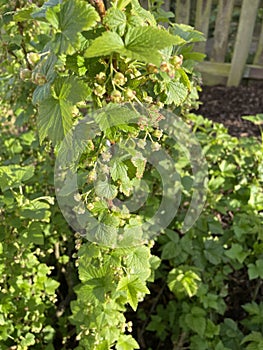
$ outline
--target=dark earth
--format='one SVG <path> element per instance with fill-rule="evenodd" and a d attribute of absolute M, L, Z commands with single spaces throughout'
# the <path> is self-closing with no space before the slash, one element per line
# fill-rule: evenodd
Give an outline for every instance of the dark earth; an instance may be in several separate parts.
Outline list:
<path fill-rule="evenodd" d="M 259 136 L 260 134 L 259 128 L 252 123 L 241 118 L 243 115 L 253 115 L 263 113 L 263 81 L 251 81 L 249 82 L 243 82 L 243 84 L 238 87 L 212 86 L 204 86 L 200 95 L 200 99 L 202 103 L 196 113 L 200 114 L 216 122 L 223 123 L 228 129 L 230 134 L 238 137 L 253 136 Z"/>

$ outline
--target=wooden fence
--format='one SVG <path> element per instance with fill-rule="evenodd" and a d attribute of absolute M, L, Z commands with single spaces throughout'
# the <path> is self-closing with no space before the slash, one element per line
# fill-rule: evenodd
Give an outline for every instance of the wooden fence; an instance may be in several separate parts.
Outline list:
<path fill-rule="evenodd" d="M 175 12 L 175 21 L 178 23 L 190 24 L 205 34 L 207 41 L 196 46 L 198 50 L 207 54 L 207 60 L 198 65 L 198 69 L 202 72 L 204 83 L 209 85 L 224 84 L 231 86 L 238 86 L 243 78 L 258 79 L 263 79 L 263 0 L 165 0 L 164 6 L 165 10 L 169 10 Z"/>

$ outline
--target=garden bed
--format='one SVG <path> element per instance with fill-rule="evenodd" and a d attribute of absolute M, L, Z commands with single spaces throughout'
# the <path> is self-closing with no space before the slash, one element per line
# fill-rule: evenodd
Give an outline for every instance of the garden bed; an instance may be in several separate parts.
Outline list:
<path fill-rule="evenodd" d="M 206 117 L 216 122 L 223 123 L 228 129 L 231 135 L 240 137 L 256 135 L 255 136 L 260 135 L 259 128 L 250 122 L 242 119 L 241 117 L 245 115 L 254 115 L 259 113 L 263 113 L 263 82 L 252 82 L 254 83 L 244 84 L 237 87 L 213 86 L 204 86 L 203 90 L 200 94 L 200 99 L 202 104 L 197 112 Z"/>

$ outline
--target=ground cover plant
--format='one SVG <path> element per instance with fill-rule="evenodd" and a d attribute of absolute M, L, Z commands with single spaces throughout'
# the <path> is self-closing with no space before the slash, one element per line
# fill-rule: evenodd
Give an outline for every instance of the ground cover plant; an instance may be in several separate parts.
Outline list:
<path fill-rule="evenodd" d="M 193 51 L 194 42 L 202 40 L 202 34 L 187 26 L 171 24 L 169 31 L 158 25 L 159 10 L 145 11 L 136 0 L 115 0 L 107 10 L 100 1 L 51 0 L 35 2 L 16 1 L 2 2 L 1 91 L 0 216 L 0 349 L 17 349 L 118 349 L 261 349 L 263 340 L 262 319 L 262 210 L 263 206 L 262 143 L 252 138 L 237 139 L 229 135 L 223 126 L 188 112 L 198 105 L 199 76 L 194 69 L 194 62 L 204 56 Z M 207 200 L 199 220 L 185 233 L 182 224 L 191 203 L 195 175 L 185 153 L 163 130 L 159 111 L 163 108 L 162 117 L 168 109 L 183 120 L 186 136 L 190 131 L 202 146 L 208 168 Z M 149 234 L 146 238 L 140 228 L 141 221 L 152 217 L 162 201 L 161 177 L 148 161 L 147 146 L 153 155 L 165 149 L 174 161 L 174 168 L 180 175 L 181 205 L 172 221 L 158 236 Z M 55 197 L 54 170 L 64 171 L 62 162 L 56 168 L 55 163 L 61 154 L 66 166 L 77 166 L 79 194 L 74 193 L 70 181 Z M 131 211 L 114 203 L 130 198 L 135 188 L 147 189 L 148 197 L 141 209 Z M 87 208 L 101 225 L 83 232 L 79 218 Z M 85 146 L 77 165 L 67 162 L 69 148 L 73 158 L 79 156 L 83 141 Z M 98 125 L 91 140 L 86 126 L 93 122 L 92 117 Z M 129 123 L 129 115 L 137 114 L 139 109 L 143 117 Z M 65 207 L 70 216 L 70 226 L 63 216 Z M 114 240 L 118 231 L 125 233 L 121 241 Z M 112 148 L 117 143 L 120 152 L 115 157 Z M 69 206 L 68 197 L 73 194 L 73 207 Z M 77 233 L 72 228 L 75 224 L 81 227 Z M 130 105 L 138 107 L 131 113 Z M 85 123 L 77 124 L 87 116 Z M 259 115 L 255 122 L 262 122 Z"/>

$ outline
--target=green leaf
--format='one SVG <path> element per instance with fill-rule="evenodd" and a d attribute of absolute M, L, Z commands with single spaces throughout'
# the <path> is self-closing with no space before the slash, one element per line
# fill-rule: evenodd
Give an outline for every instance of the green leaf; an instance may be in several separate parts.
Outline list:
<path fill-rule="evenodd" d="M 42 143 L 47 135 L 54 144 L 55 144 L 63 140 L 68 131 L 72 128 L 73 122 L 73 114 L 76 103 L 82 101 L 89 95 L 89 91 L 85 84 L 75 77 L 72 76 L 68 78 L 60 78 L 56 80 L 52 91 L 53 95 L 41 101 L 39 105 L 39 112 L 37 120 L 40 142 Z"/>
<path fill-rule="evenodd" d="M 25 182 L 34 176 L 34 166 L 32 166 L 8 165 L 10 166 L 0 166 L 0 187 L 2 191 L 5 191 L 11 188 L 16 188 L 20 186 Z"/>
<path fill-rule="evenodd" d="M 125 50 L 123 53 L 134 60 L 138 60 L 159 65 L 162 59 L 161 55 L 158 50 L 164 49 L 169 46 L 181 44 L 185 41 L 177 36 L 172 35 L 164 30 L 153 27 L 147 26 L 142 27 L 130 27 L 125 37 Z"/>
<path fill-rule="evenodd" d="M 206 40 L 203 34 L 203 33 L 200 32 L 196 30 L 194 30 L 194 28 L 188 25 L 184 24 L 174 24 L 172 28 L 171 27 L 171 32 L 176 35 L 177 35 L 182 38 L 188 43 L 192 43 L 197 42 L 204 41 Z"/>
<path fill-rule="evenodd" d="M 44 285 L 45 291 L 47 294 L 51 294 L 51 295 L 55 293 L 56 289 L 59 287 L 60 283 L 51 278 L 49 278 L 45 281 Z"/>
<path fill-rule="evenodd" d="M 92 27 L 99 21 L 99 16 L 97 12 L 94 7 L 90 5 L 83 1 L 79 0 L 72 1 L 70 0 L 65 0 L 61 5 L 61 10 L 57 13 L 54 8 L 49 8 L 46 13 L 47 20 L 58 30 L 53 40 L 53 47 L 55 52 L 60 54 L 63 53 L 73 53 L 78 47 L 78 39 L 79 33 Z"/>
<path fill-rule="evenodd" d="M 41 8 L 35 11 L 32 15 L 33 18 L 42 19 L 40 18 L 45 18 L 46 11 L 50 8 L 54 7 L 60 3 L 62 1 L 60 0 L 49 0 L 45 2 Z"/>
<path fill-rule="evenodd" d="M 242 116 L 242 119 L 247 120 L 255 124 L 256 125 L 262 125 L 263 123 L 263 114 L 258 114 L 254 116 Z"/>
<path fill-rule="evenodd" d="M 177 106 L 181 105 L 186 98 L 187 98 L 188 92 L 188 88 L 183 84 L 179 82 L 175 81 L 169 81 L 169 82 L 165 84 L 165 88 L 166 98 L 165 103 L 170 105 L 171 104 L 173 103 Z"/>
<path fill-rule="evenodd" d="M 204 254 L 207 260 L 213 264 L 213 265 L 217 265 L 221 263 L 223 253 L 224 251 L 220 241 L 210 239 L 205 241 L 205 247 Z"/>
<path fill-rule="evenodd" d="M 35 344 L 35 335 L 31 333 L 27 333 L 25 337 L 22 338 L 21 345 L 22 346 L 26 348 L 28 348 L 30 346 Z"/>
<path fill-rule="evenodd" d="M 31 222 L 29 227 L 28 230 L 28 240 L 34 244 L 39 245 L 43 245 L 44 243 L 44 237 L 42 227 L 40 223 L 38 222 Z"/>
<path fill-rule="evenodd" d="M 258 259 L 255 264 L 248 264 L 248 272 L 249 278 L 250 280 L 254 279 L 259 278 L 263 279 L 263 259 Z"/>
<path fill-rule="evenodd" d="M 204 316 L 193 315 L 192 313 L 187 315 L 186 316 L 186 322 L 190 329 L 191 329 L 199 335 L 202 336 L 204 335 L 206 327 L 206 320 Z"/>
<path fill-rule="evenodd" d="M 134 121 L 138 121 L 138 117 L 136 113 L 128 107 L 117 104 L 109 104 L 105 107 L 104 107 L 102 111 L 99 110 L 98 113 L 95 114 L 94 118 L 97 123 L 102 131 L 107 134 L 108 133 L 109 133 L 111 128 L 115 126 L 116 127 L 120 127 L 118 128 L 122 129 L 122 125 L 126 125 Z"/>
<path fill-rule="evenodd" d="M 136 177 L 140 179 L 142 178 L 144 173 L 146 164 L 147 162 L 146 158 L 143 157 L 142 154 L 139 153 L 135 155 L 137 156 L 133 156 L 131 159 L 132 164 L 136 167 Z"/>
<path fill-rule="evenodd" d="M 47 221 L 48 223 L 51 213 L 49 204 L 41 201 L 31 201 L 31 203 L 23 206 L 20 211 L 20 216 L 24 218 L 39 220 Z"/>
<path fill-rule="evenodd" d="M 112 7 L 107 10 L 106 15 L 104 18 L 104 23 L 111 31 L 116 32 L 121 36 L 123 36 L 125 31 L 126 25 L 126 16 L 124 12 L 117 8 Z"/>
<path fill-rule="evenodd" d="M 104 180 L 106 181 L 97 181 L 95 185 L 95 189 L 97 196 L 111 200 L 115 198 L 116 197 L 118 192 L 116 186 L 113 185 L 109 183 L 107 179 Z"/>
<path fill-rule="evenodd" d="M 231 247 L 228 251 L 225 252 L 225 255 L 232 259 L 236 259 L 238 262 L 242 264 L 246 258 L 249 254 L 249 252 L 244 252 L 243 247 L 239 244 L 235 244 L 233 243 Z"/>
<path fill-rule="evenodd" d="M 148 248 L 144 246 L 142 246 L 131 249 L 129 254 L 126 257 L 125 261 L 127 265 L 127 267 L 131 270 L 133 274 L 137 274 L 140 278 L 145 280 L 149 277 L 151 273 L 150 266 L 150 260 L 149 262 L 150 257 L 150 253 L 149 248 Z"/>
<path fill-rule="evenodd" d="M 132 350 L 141 348 L 139 346 L 139 345 L 134 338 L 133 339 L 131 335 L 120 335 L 120 336 L 116 345 L 116 350 Z"/>
<path fill-rule="evenodd" d="M 145 294 L 149 294 L 150 293 L 148 289 L 144 283 L 136 276 L 122 277 L 118 284 L 117 289 L 118 290 L 122 290 L 126 291 L 127 295 L 127 300 L 128 302 L 131 306 L 134 311 L 136 311 L 139 300 L 139 295 L 137 295 L 141 293 Z"/>
<path fill-rule="evenodd" d="M 129 29 L 125 37 L 125 46 L 122 39 L 116 32 L 104 32 L 99 38 L 95 39 L 85 53 L 85 57 L 95 57 L 109 55 L 113 54 L 115 52 L 128 57 L 134 60 L 138 60 L 151 63 L 160 64 L 162 59 L 161 55 L 158 50 L 162 49 L 168 46 L 179 44 L 184 41 L 176 36 L 174 36 L 163 30 L 151 27 L 137 27 Z"/>
<path fill-rule="evenodd" d="M 13 17 L 14 21 L 17 22 L 27 21 L 31 19 L 32 20 L 31 14 L 35 8 L 34 6 L 30 6 L 30 7 L 23 9 L 18 10 Z"/>
<path fill-rule="evenodd" d="M 111 178 L 112 176 L 113 181 L 122 180 L 120 181 L 125 182 L 129 181 L 129 178 L 127 174 L 127 171 L 128 167 L 122 162 L 118 160 L 120 159 L 115 159 L 109 164 L 111 165 L 110 168 Z"/>
<path fill-rule="evenodd" d="M 168 279 L 167 282 L 170 290 L 180 299 L 186 295 L 190 297 L 194 296 L 197 293 L 198 289 L 198 282 L 202 280 L 200 278 L 197 274 L 186 267 L 181 268 L 183 269 L 177 268 L 175 268 L 170 271 L 168 275 Z M 186 270 L 185 272 L 183 271 Z"/>
<path fill-rule="evenodd" d="M 106 32 L 105 32 L 99 37 L 94 40 L 91 45 L 86 51 L 84 56 L 88 58 L 101 56 L 105 56 L 113 54 L 115 52 L 119 53 L 123 50 L 124 46 L 122 39 L 117 33 L 108 31 Z"/>

